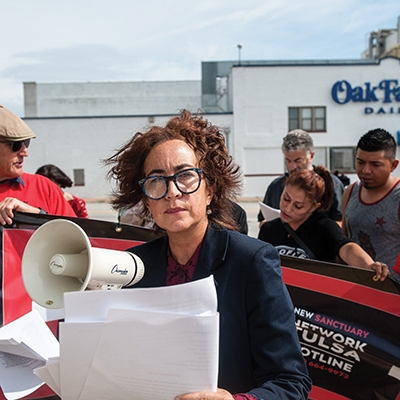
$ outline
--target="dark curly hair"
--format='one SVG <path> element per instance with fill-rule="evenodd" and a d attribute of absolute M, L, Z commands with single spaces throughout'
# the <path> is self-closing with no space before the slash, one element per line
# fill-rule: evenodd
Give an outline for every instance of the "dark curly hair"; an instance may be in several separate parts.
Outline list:
<path fill-rule="evenodd" d="M 321 165 L 314 167 L 314 170 L 300 169 L 291 173 L 286 180 L 285 185 L 289 185 L 296 186 L 305 191 L 307 197 L 312 201 L 320 202 L 321 204 L 316 211 L 321 212 L 329 209 L 333 200 L 334 190 L 332 178 L 330 173 L 326 168 Z"/>
<path fill-rule="evenodd" d="M 237 197 L 241 188 L 241 181 L 240 168 L 233 161 L 225 145 L 225 139 L 219 128 L 213 125 L 200 115 L 195 115 L 184 109 L 179 116 L 172 117 L 164 126 L 153 126 L 144 132 L 137 132 L 130 141 L 117 150 L 115 154 L 104 161 L 106 165 L 112 166 L 108 174 L 108 178 L 114 178 L 117 182 L 117 189 L 112 193 L 111 202 L 114 209 L 119 210 L 132 207 L 144 199 L 144 194 L 138 182 L 145 177 L 144 168 L 144 162 L 155 145 L 172 140 L 182 140 L 192 148 L 198 161 L 198 165 L 203 171 L 203 176 L 207 186 L 213 188 L 214 195 L 209 208 L 211 212 L 208 216 L 209 221 L 224 227 L 237 230 L 237 225 L 232 217 L 233 209 L 231 201 Z M 143 217 L 148 217 L 149 213 L 147 209 L 142 207 Z"/>

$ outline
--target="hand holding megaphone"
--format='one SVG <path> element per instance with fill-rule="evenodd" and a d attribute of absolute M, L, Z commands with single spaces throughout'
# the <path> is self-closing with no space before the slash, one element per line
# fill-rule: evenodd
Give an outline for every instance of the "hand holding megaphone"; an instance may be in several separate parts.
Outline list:
<path fill-rule="evenodd" d="M 144 265 L 140 258 L 133 253 L 92 247 L 88 237 L 80 226 L 71 221 L 63 219 L 55 219 L 44 224 L 37 229 L 30 238 L 25 248 L 22 259 L 22 278 L 26 291 L 35 302 L 44 307 L 54 309 L 63 307 L 63 293 L 71 291 L 120 289 L 122 287 L 132 286 L 141 280 L 144 274 Z"/>

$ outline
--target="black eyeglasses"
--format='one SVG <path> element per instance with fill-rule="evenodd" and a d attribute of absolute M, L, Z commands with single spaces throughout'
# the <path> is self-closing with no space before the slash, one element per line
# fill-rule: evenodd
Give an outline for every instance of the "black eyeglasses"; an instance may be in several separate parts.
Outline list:
<path fill-rule="evenodd" d="M 193 193 L 199 189 L 201 182 L 202 168 L 188 168 L 170 176 L 152 175 L 139 181 L 138 184 L 141 186 L 144 193 L 147 197 L 153 200 L 158 200 L 164 198 L 168 192 L 169 181 L 173 181 L 177 189 L 184 194 L 189 194 Z"/>
<path fill-rule="evenodd" d="M 26 148 L 28 148 L 30 144 L 30 140 L 32 139 L 24 139 L 26 140 L 12 142 L 10 141 L 0 141 L 0 142 L 9 146 L 13 152 L 19 152 L 22 147 L 22 145 L 25 145 Z"/>

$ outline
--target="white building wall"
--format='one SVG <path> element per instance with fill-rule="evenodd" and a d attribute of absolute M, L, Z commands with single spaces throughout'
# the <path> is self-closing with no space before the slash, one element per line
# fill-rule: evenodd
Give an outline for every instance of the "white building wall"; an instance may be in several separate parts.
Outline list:
<path fill-rule="evenodd" d="M 24 171 L 34 173 L 41 166 L 45 164 L 53 164 L 59 167 L 73 180 L 73 169 L 84 169 L 85 179 L 85 186 L 74 186 L 68 191 L 87 200 L 103 200 L 108 198 L 114 187 L 114 182 L 110 182 L 106 177 L 109 168 L 104 166 L 102 161 L 114 154 L 115 150 L 131 139 L 134 134 L 147 128 L 150 124 L 148 117 L 101 117 L 83 118 L 24 118 L 25 122 L 30 126 L 37 136 L 31 143 L 29 150 L 29 155 L 25 160 Z M 211 115 L 207 118 L 213 123 L 224 128 L 229 132 L 231 125 L 232 115 Z M 171 116 L 154 117 L 152 124 L 164 125 Z M 228 143 L 230 138 L 228 133 L 227 139 Z"/>
<path fill-rule="evenodd" d="M 185 108 L 195 112 L 201 107 L 201 81 L 161 81 L 157 82 L 120 82 L 56 83 L 42 83 L 28 82 L 24 83 L 25 117 L 55 117 L 72 116 L 159 115 L 177 113 L 180 109 Z"/>
<path fill-rule="evenodd" d="M 267 186 L 272 179 L 268 174 L 282 174 L 284 170 L 284 163 L 280 148 L 283 138 L 288 131 L 288 107 L 326 106 L 327 132 L 311 133 L 316 149 L 316 161 L 324 163 L 326 149 L 332 147 L 355 146 L 359 138 L 369 130 L 378 127 L 386 129 L 397 139 L 397 131 L 400 131 L 400 89 L 398 89 L 397 99 L 392 95 L 392 103 L 382 103 L 384 91 L 377 89 L 375 92 L 380 102 L 350 102 L 346 104 L 338 104 L 333 101 L 331 91 L 335 82 L 345 80 L 354 88 L 358 86 L 365 89 L 365 83 L 369 82 L 373 86 L 378 86 L 382 80 L 393 80 L 392 87 L 399 87 L 400 79 L 400 65 L 398 59 L 385 59 L 375 65 L 344 65 L 252 67 L 234 67 L 231 74 L 233 103 L 233 156 L 245 172 L 245 186 L 244 195 L 248 197 L 263 196 Z M 365 113 L 366 106 L 374 110 L 369 114 Z M 395 174 L 400 174 L 398 169 Z M 383 112 L 378 113 L 381 108 Z"/>

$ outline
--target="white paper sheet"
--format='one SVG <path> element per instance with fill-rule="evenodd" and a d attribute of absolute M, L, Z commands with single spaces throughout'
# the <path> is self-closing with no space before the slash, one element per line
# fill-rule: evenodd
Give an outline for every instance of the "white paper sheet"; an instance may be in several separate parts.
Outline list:
<path fill-rule="evenodd" d="M 109 309 L 130 309 L 172 312 L 191 315 L 200 314 L 210 310 L 216 310 L 217 300 L 213 276 L 204 279 L 191 282 L 184 284 L 166 287 L 146 288 L 129 289 L 105 291 L 92 291 L 70 292 L 64 294 L 65 322 L 77 322 L 104 321 Z"/>
<path fill-rule="evenodd" d="M 63 400 L 77 400 L 82 392 L 85 382 L 90 370 L 104 322 L 91 322 L 81 323 L 61 323 L 59 327 L 59 334 L 61 346 L 60 351 L 60 378 L 62 377 L 60 384 L 60 388 Z"/>
<path fill-rule="evenodd" d="M 46 363 L 46 365 L 54 381 L 55 384 L 59 389 L 60 385 L 60 380 L 59 361 L 59 357 L 51 357 Z"/>
<path fill-rule="evenodd" d="M 259 202 L 259 205 L 263 216 L 266 221 L 269 221 L 280 217 L 280 210 L 278 209 L 276 209 L 267 205 L 262 202 Z"/>
<path fill-rule="evenodd" d="M 212 276 L 205 279 L 185 284 L 168 287 L 114 291 L 78 292 L 65 293 L 64 300 L 66 321 L 60 324 L 60 388 L 63 400 L 106 399 L 123 398 L 129 391 L 129 398 L 148 399 L 163 398 L 168 391 L 172 397 L 193 390 L 216 390 L 217 380 L 219 325 L 215 284 Z"/>
<path fill-rule="evenodd" d="M 79 400 L 113 400 L 117 398 L 128 398 L 145 400 L 164 399 L 171 399 L 180 394 L 197 391 L 215 391 L 217 387 L 218 345 L 218 315 L 210 316 L 189 316 L 130 310 L 111 310 L 104 325 L 90 372 Z"/>
<path fill-rule="evenodd" d="M 7 353 L 0 352 L 0 385 L 6 398 L 10 400 L 19 399 L 33 392 L 41 386 L 43 385 L 43 381 L 38 377 L 34 375 L 33 370 L 38 367 L 43 366 L 45 362 L 19 356 Z"/>
<path fill-rule="evenodd" d="M 59 382 L 59 372 L 58 363 L 54 365 L 54 362 L 48 361 L 45 366 L 37 368 L 32 372 L 37 376 L 51 388 L 57 395 L 61 397 L 61 394 Z M 58 366 L 55 368 L 53 367 L 56 365 Z"/>
<path fill-rule="evenodd" d="M 33 369 L 43 366 L 49 357 L 57 357 L 59 354 L 59 343 L 51 331 L 40 316 L 37 310 L 33 310 L 20 318 L 0 328 L 0 385 L 7 399 L 18 399 L 34 391 L 43 384 L 43 381 L 33 373 Z"/>

